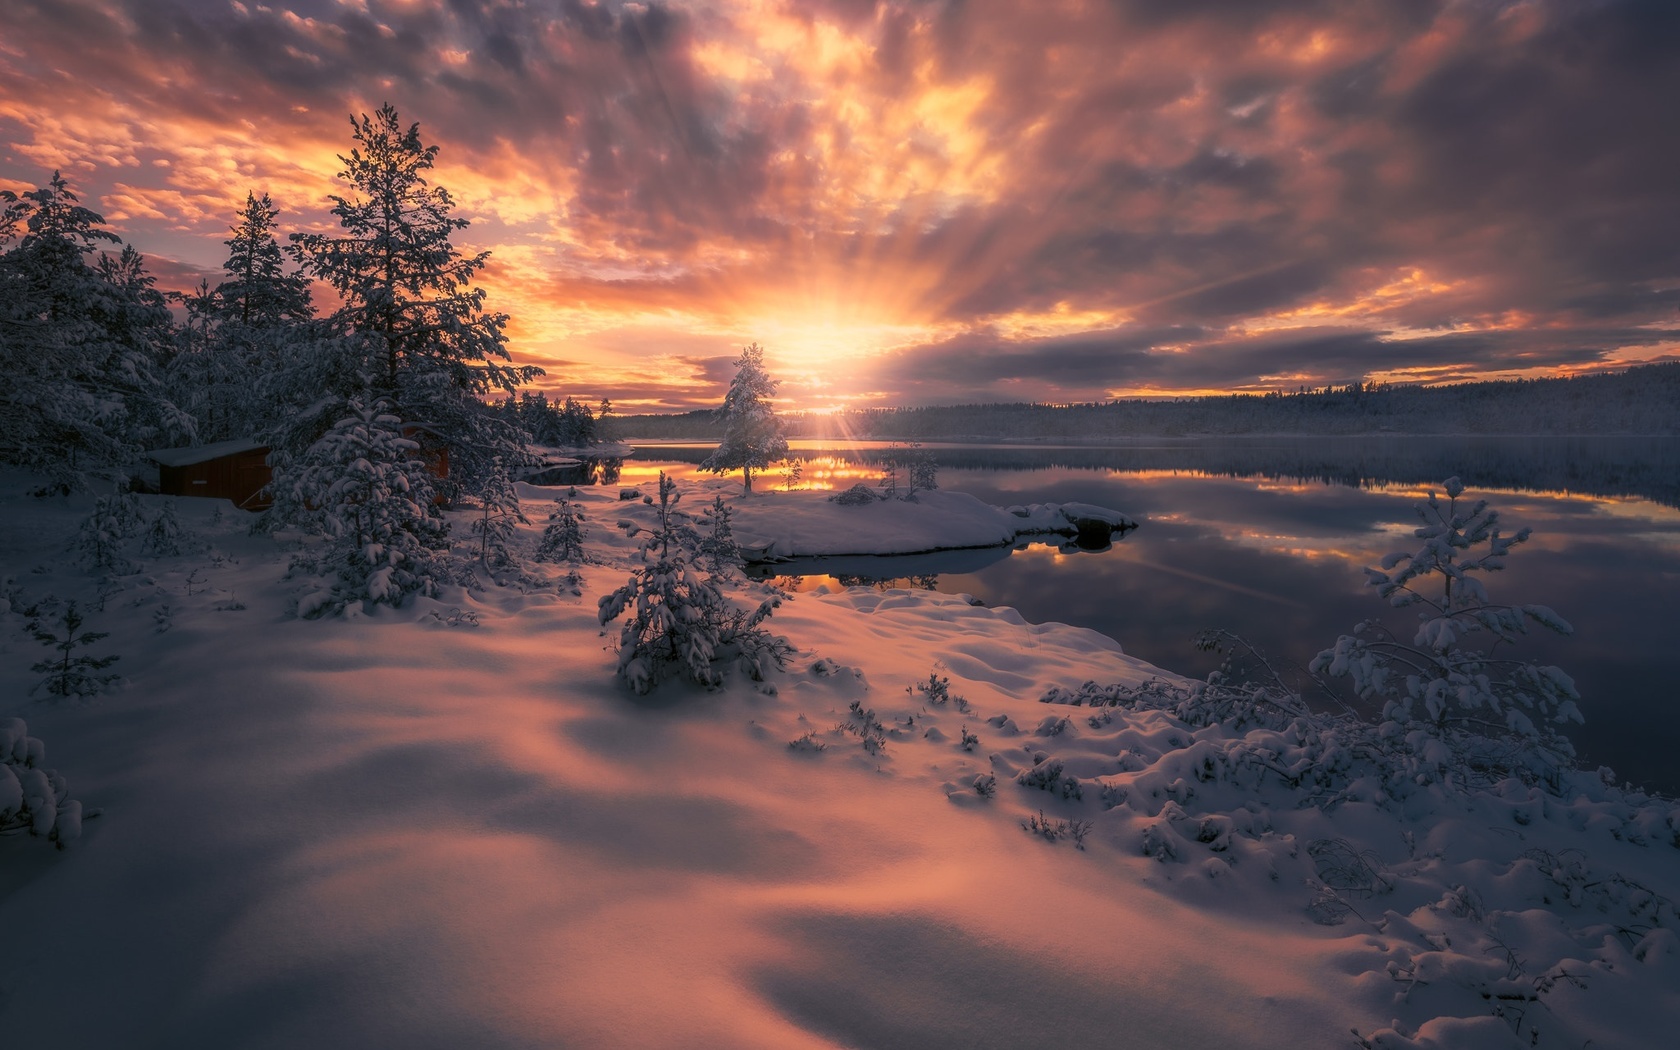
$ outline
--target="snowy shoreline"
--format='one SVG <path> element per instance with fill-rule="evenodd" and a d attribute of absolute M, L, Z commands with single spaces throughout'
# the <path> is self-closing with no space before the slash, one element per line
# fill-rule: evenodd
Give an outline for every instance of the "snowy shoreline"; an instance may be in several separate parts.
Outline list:
<path fill-rule="evenodd" d="M 91 500 L 27 497 L 28 478 L 0 476 L 0 548 L 7 588 L 0 614 L 0 717 L 21 716 L 76 800 L 102 811 L 63 852 L 28 834 L 0 838 L 0 1025 L 22 1045 L 411 1046 L 980 1047 L 1113 1045 L 1115 1033 L 1152 1048 L 1350 1046 L 1350 1028 L 1380 1047 L 1663 1046 L 1680 1008 L 1680 806 L 1577 772 L 1560 796 L 1513 781 L 1473 792 L 1385 781 L 1358 741 L 1285 720 L 1212 719 L 1169 687 L 1183 684 L 1097 633 L 929 592 L 827 589 L 791 596 L 765 625 L 797 649 L 786 668 L 756 681 L 731 668 L 715 691 L 673 680 L 638 698 L 618 684 L 595 605 L 633 565 L 637 543 L 617 521 L 645 525 L 652 508 L 608 490 L 576 490 L 589 532 L 582 564 L 523 563 L 478 587 L 307 621 L 288 610 L 314 584 L 285 577 L 294 542 L 247 534 L 248 517 L 214 501 L 143 497 L 148 515 L 172 504 L 185 531 L 180 555 L 127 547 L 131 571 L 87 572 L 66 548 Z M 932 522 L 1002 531 L 1054 518 L 975 510 L 954 492 L 918 493 L 918 504 L 835 507 L 822 493 L 731 497 L 738 484 L 685 483 L 688 512 L 723 494 L 747 533 L 798 549 L 856 540 L 863 520 L 883 525 L 872 552 L 925 536 Z M 78 600 L 125 683 L 88 699 L 28 699 L 45 648 L 25 631 L 27 608 L 54 609 Z M 529 555 L 556 490 L 525 488 L 519 550 Z M 472 566 L 466 511 L 455 513 L 458 564 Z M 762 588 L 732 580 L 726 593 L 750 603 Z"/>

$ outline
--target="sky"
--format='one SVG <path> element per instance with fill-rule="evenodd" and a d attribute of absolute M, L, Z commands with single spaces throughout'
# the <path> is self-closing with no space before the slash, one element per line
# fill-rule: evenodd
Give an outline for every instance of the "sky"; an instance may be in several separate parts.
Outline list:
<path fill-rule="evenodd" d="M 1670 0 L 1041 0 L 700 0 L 666 3 L 564 0 L 6 0 L 0 7 L 0 188 L 33 188 L 60 168 L 83 200 L 145 254 L 162 288 L 220 280 L 227 235 L 247 192 L 272 194 L 283 232 L 328 231 L 352 117 L 389 102 L 440 151 L 433 174 L 470 222 L 456 244 L 493 253 L 482 279 L 492 309 L 508 313 L 514 360 L 544 366 L 551 394 L 612 399 L 620 411 L 679 411 L 718 403 L 741 345 L 760 343 L 787 408 L 1019 401 L 1064 402 L 1340 385 L 1570 374 L 1680 358 L 1680 142 L 1680 5 Z"/>

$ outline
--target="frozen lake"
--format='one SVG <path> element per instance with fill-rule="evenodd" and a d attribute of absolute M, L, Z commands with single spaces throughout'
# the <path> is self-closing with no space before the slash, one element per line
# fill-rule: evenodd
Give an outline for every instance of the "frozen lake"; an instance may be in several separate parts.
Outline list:
<path fill-rule="evenodd" d="M 1054 620 L 1095 628 L 1121 642 L 1130 653 L 1170 670 L 1200 677 L 1217 666 L 1217 657 L 1195 651 L 1191 640 L 1204 628 L 1223 628 L 1246 638 L 1279 664 L 1303 664 L 1360 620 L 1380 615 L 1401 628 L 1407 622 L 1373 595 L 1360 570 L 1391 550 L 1413 549 L 1414 506 L 1430 487 L 1454 472 L 1498 510 L 1508 533 L 1526 525 L 1534 534 L 1487 583 L 1494 602 L 1548 604 L 1576 627 L 1573 637 L 1534 636 L 1527 656 L 1559 666 L 1576 678 L 1587 722 L 1570 733 L 1587 764 L 1608 764 L 1626 779 L 1680 794 L 1680 613 L 1680 439 L 1349 438 L 1321 441 L 1288 438 L 1163 442 L 1115 448 L 929 446 L 941 464 L 940 485 L 998 504 L 1081 501 L 1112 507 L 1134 516 L 1142 525 L 1106 552 L 1065 552 L 1042 544 L 1013 552 L 957 552 L 931 557 L 789 564 L 795 591 L 832 579 L 860 586 L 926 586 L 1016 608 L 1035 623 Z M 795 447 L 807 460 L 804 484 L 840 487 L 879 476 L 879 442 L 846 449 Z M 650 481 L 659 470 L 690 476 L 710 446 L 644 447 L 624 465 L 623 483 Z M 782 481 L 773 470 L 756 487 L 773 488 Z"/>

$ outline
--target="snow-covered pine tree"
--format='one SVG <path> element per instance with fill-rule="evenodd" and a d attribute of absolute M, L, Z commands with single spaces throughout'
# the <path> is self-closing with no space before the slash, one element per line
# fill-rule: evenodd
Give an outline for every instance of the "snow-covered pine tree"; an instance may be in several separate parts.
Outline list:
<path fill-rule="evenodd" d="M 271 329 L 304 324 L 314 319 L 308 277 L 304 273 L 285 271 L 282 250 L 275 235 L 279 210 L 266 191 L 260 199 L 250 192 L 229 237 L 224 243 L 230 251 L 223 269 L 230 277 L 215 288 L 216 311 L 223 320 L 246 328 Z"/>
<path fill-rule="evenodd" d="M 155 289 L 155 278 L 145 271 L 143 258 L 132 245 L 124 244 L 119 254 L 102 253 L 95 267 L 105 293 L 93 305 L 93 317 L 104 335 L 102 383 L 124 400 L 124 436 L 132 448 L 140 449 L 192 440 L 196 435 L 195 421 L 167 395 L 163 381 L 167 363 L 176 346 L 176 328 L 164 295 Z"/>
<path fill-rule="evenodd" d="M 410 594 L 433 595 L 449 575 L 440 553 L 448 548 L 447 525 L 435 508 L 432 475 L 418 455 L 419 443 L 402 435 L 402 421 L 389 411 L 389 403 L 369 392 L 349 399 L 339 420 L 305 452 L 288 494 L 295 518 L 308 513 L 328 539 L 326 550 L 307 567 L 334 579 L 333 598 L 323 609 L 362 600 L 396 605 Z"/>
<path fill-rule="evenodd" d="M 779 383 L 769 377 L 763 366 L 763 350 L 756 343 L 744 348 L 736 362 L 737 372 L 717 414 L 724 424 L 724 436 L 718 448 L 701 464 L 701 468 L 720 475 L 739 468 L 743 470 L 744 492 L 752 493 L 752 474 L 785 457 L 788 447 L 781 423 L 770 403 Z"/>
<path fill-rule="evenodd" d="M 0 390 L 0 407 L 7 424 L 0 428 L 0 460 L 49 473 L 63 490 L 82 484 L 89 475 L 115 476 L 144 442 L 160 435 L 190 440 L 192 423 L 164 398 L 155 371 L 169 328 L 169 317 L 133 249 L 89 264 L 100 243 L 118 243 L 98 214 L 84 207 L 58 171 L 46 186 L 28 192 L 0 191 L 0 246 L 10 246 L 0 257 L 0 364 L 8 380 Z"/>
<path fill-rule="evenodd" d="M 142 544 L 143 549 L 157 555 L 167 557 L 179 556 L 182 552 L 183 533 L 175 509 L 174 497 L 165 500 L 159 512 L 146 526 Z"/>
<path fill-rule="evenodd" d="M 530 524 L 523 511 L 516 489 L 500 459 L 496 459 L 480 485 L 477 495 L 481 513 L 471 521 L 471 531 L 479 542 L 479 561 L 486 571 L 509 564 L 513 560 L 507 546 L 518 524 Z"/>
<path fill-rule="evenodd" d="M 1527 528 L 1508 536 L 1501 534 L 1498 515 L 1483 499 L 1461 508 L 1462 483 L 1455 477 L 1445 481 L 1446 505 L 1432 494 L 1418 507 L 1420 549 L 1388 554 L 1379 569 L 1365 569 L 1369 584 L 1395 608 L 1419 608 L 1417 629 L 1408 643 L 1377 620 L 1368 620 L 1312 660 L 1310 671 L 1349 676 L 1361 697 L 1382 703 L 1382 725 L 1420 784 L 1450 776 L 1552 780 L 1571 763 L 1575 751 L 1558 727 L 1581 720 L 1574 681 L 1557 667 L 1497 657 L 1498 648 L 1514 643 L 1533 624 L 1562 635 L 1572 633 L 1571 626 L 1545 605 L 1493 605 L 1479 574 L 1503 569 L 1506 555 L 1530 536 Z"/>
<path fill-rule="evenodd" d="M 44 687 L 50 695 L 61 697 L 95 695 L 108 689 L 121 676 L 101 673 L 121 657 L 114 655 L 95 657 L 75 652 L 107 637 L 107 633 L 82 630 L 85 621 L 74 602 L 70 602 L 53 624 L 38 619 L 30 622 L 29 629 L 37 641 L 57 651 L 58 655 L 34 664 L 31 670 L 47 675 L 36 688 Z"/>
<path fill-rule="evenodd" d="M 267 436 L 295 399 L 276 378 L 286 380 L 297 348 L 312 341 L 313 311 L 306 274 L 284 270 L 282 250 L 274 234 L 279 210 L 266 192 L 260 199 L 250 192 L 226 243 L 230 253 L 223 267 L 229 278 L 211 289 L 207 282 L 195 293 L 177 296 L 189 315 L 179 352 L 170 365 L 170 383 L 198 419 L 201 441 Z M 309 387 L 309 398 L 319 396 L 322 387 Z"/>
<path fill-rule="evenodd" d="M 353 149 L 339 158 L 353 195 L 331 197 L 343 234 L 292 234 L 292 250 L 306 272 L 332 286 L 344 303 L 330 323 L 335 334 L 359 337 L 344 348 L 365 355 L 356 365 L 372 373 L 376 387 L 402 418 L 427 424 L 447 442 L 451 465 L 450 487 L 470 487 L 498 455 L 509 461 L 522 453 L 513 430 L 480 400 L 492 390 L 511 391 L 542 373 L 540 368 L 511 365 L 506 345 L 506 315 L 485 310 L 485 289 L 472 287 L 474 276 L 485 266 L 489 252 L 464 255 L 451 240 L 469 221 L 451 215 L 455 203 L 447 191 L 427 181 L 439 147 L 422 142 L 418 122 L 403 129 L 396 110 L 388 103 L 371 116 L 352 117 Z"/>
<path fill-rule="evenodd" d="M 714 664 L 731 648 L 753 679 L 761 678 L 770 663 L 783 667 L 789 646 L 759 626 L 781 602 L 779 596 L 768 597 L 750 612 L 736 609 L 723 595 L 716 580 L 700 574 L 691 563 L 696 533 L 675 508 L 680 499 L 674 480 L 659 474 L 658 522 L 640 551 L 641 564 L 623 586 L 599 600 L 599 618 L 603 626 L 625 614 L 619 645 L 618 676 L 636 693 L 647 693 L 669 670 L 678 670 L 695 683 L 712 688 L 722 680 Z"/>
<path fill-rule="evenodd" d="M 555 562 L 564 561 L 576 563 L 584 559 L 584 549 L 582 543 L 585 533 L 583 511 L 565 498 L 556 498 L 555 508 L 549 515 L 537 551 L 537 560 Z"/>
<path fill-rule="evenodd" d="M 700 540 L 698 551 L 702 559 L 713 572 L 725 573 L 739 568 L 742 560 L 741 550 L 733 535 L 733 511 L 721 496 L 715 496 L 712 504 L 703 511 L 702 522 L 705 528 Z"/>
<path fill-rule="evenodd" d="M 145 519 L 137 496 L 125 488 L 108 496 L 98 497 L 89 516 L 83 522 L 78 531 L 75 545 L 88 568 L 124 573 L 134 570 L 125 554 L 126 542 L 144 527 Z"/>

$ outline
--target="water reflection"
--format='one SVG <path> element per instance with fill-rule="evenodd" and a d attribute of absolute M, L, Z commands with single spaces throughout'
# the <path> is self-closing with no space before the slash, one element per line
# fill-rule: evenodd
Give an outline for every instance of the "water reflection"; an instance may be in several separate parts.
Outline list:
<path fill-rule="evenodd" d="M 1222 627 L 1241 635 L 1281 663 L 1304 663 L 1356 623 L 1379 615 L 1408 637 L 1406 614 L 1387 609 L 1364 584 L 1363 569 L 1390 551 L 1414 546 L 1415 504 L 1443 477 L 1460 472 L 1472 486 L 1469 495 L 1489 498 L 1510 528 L 1531 527 L 1534 535 L 1487 584 L 1496 602 L 1549 604 L 1577 628 L 1573 637 L 1530 636 L 1517 654 L 1560 666 L 1577 678 L 1588 723 L 1570 733 L 1588 762 L 1609 764 L 1630 779 L 1680 793 L 1680 707 L 1674 695 L 1680 676 L 1680 618 L 1672 609 L 1680 588 L 1680 441 L 1650 441 L 1649 457 L 1615 465 L 1604 449 L 1571 462 L 1586 446 L 1637 446 L 1617 439 L 1540 441 L 1526 485 L 1493 485 L 1477 476 L 1519 476 L 1506 438 L 1492 451 L 1473 441 L 1452 442 L 1470 468 L 1459 472 L 1439 452 L 1417 453 L 1404 462 L 1370 460 L 1353 483 L 1293 473 L 1307 458 L 1330 461 L 1352 454 L 1336 447 L 1309 454 L 1293 440 L 1283 462 L 1249 474 L 1177 465 L 1186 452 L 1177 446 L 1153 450 L 1172 465 L 1146 461 L 1149 449 L 939 450 L 941 485 L 998 504 L 1082 501 L 1124 510 L 1143 524 L 1105 554 L 1071 553 L 1038 544 L 1019 551 L 951 552 L 978 561 L 898 568 L 880 559 L 858 559 L 869 564 L 789 566 L 806 589 L 823 582 L 929 587 L 1015 608 L 1032 622 L 1058 621 L 1091 627 L 1119 640 L 1130 654 L 1197 677 L 1213 669 L 1218 658 L 1195 650 L 1191 641 L 1202 628 Z M 682 457 L 626 461 L 625 478 L 664 469 L 685 476 L 708 451 L 698 447 Z M 871 449 L 844 466 L 868 476 Z M 1205 450 L 1210 463 L 1235 453 L 1214 445 Z M 1130 471 L 1112 466 L 1115 457 L 1139 460 Z M 1671 464 L 1663 482 L 1653 462 Z"/>
<path fill-rule="evenodd" d="M 1108 447 L 1024 446 L 924 443 L 944 470 L 1029 474 L 1065 469 L 1121 473 L 1155 472 L 1369 488 L 1393 485 L 1428 486 L 1455 474 L 1475 488 L 1634 498 L 1680 508 L 1680 437 L 1482 437 L 1426 438 L 1377 435 L 1319 439 L 1292 437 L 1160 440 Z M 792 441 L 790 455 L 807 459 L 807 477 L 802 487 L 841 487 L 878 477 L 891 443 L 866 441 L 842 448 L 825 442 Z M 693 443 L 642 446 L 637 458 L 696 466 L 714 450 L 715 445 Z M 834 473 L 818 485 L 817 469 Z M 775 476 L 774 468 L 763 477 L 767 485 Z"/>

